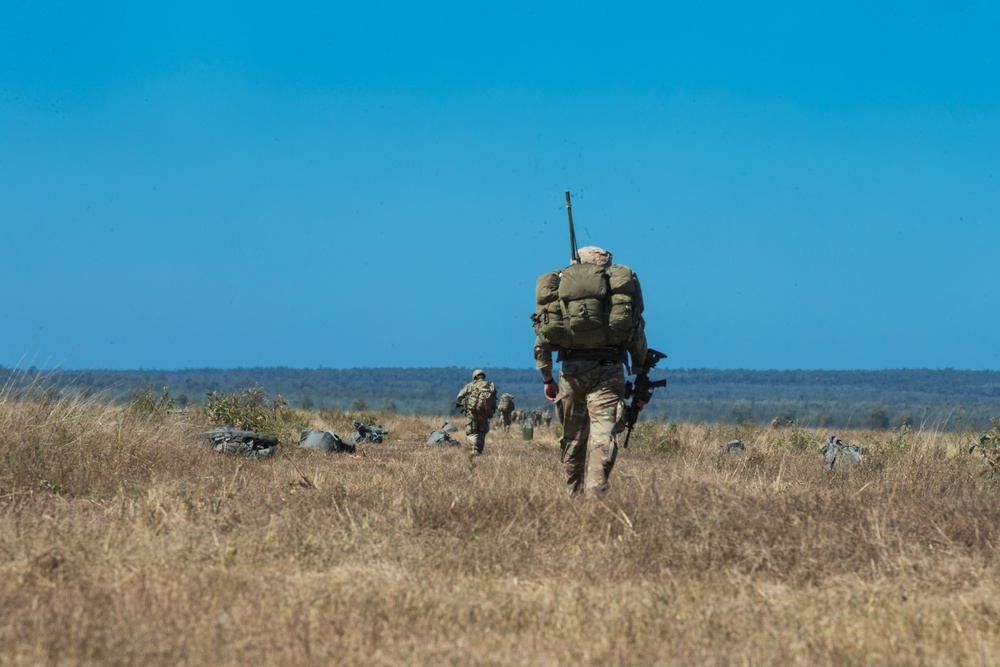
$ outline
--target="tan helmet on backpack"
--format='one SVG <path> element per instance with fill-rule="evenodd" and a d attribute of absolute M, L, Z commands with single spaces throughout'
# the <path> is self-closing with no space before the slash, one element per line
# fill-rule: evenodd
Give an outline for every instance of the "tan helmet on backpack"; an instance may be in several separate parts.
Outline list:
<path fill-rule="evenodd" d="M 587 246 L 578 250 L 578 256 L 581 263 L 591 264 L 606 267 L 611 265 L 612 261 L 612 253 L 597 246 Z"/>

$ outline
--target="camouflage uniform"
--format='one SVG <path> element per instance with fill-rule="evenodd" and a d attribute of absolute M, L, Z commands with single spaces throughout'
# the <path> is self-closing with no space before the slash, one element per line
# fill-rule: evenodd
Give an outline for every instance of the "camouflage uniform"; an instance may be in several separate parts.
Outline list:
<path fill-rule="evenodd" d="M 474 380 L 461 389 L 456 398 L 456 406 L 465 408 L 467 418 L 466 433 L 472 455 L 478 455 L 483 453 L 486 435 L 490 429 L 489 421 L 493 413 L 483 408 L 476 410 L 467 407 L 467 400 L 472 393 L 479 390 L 483 385 L 487 385 L 485 372 L 477 369 L 473 375 Z"/>
<path fill-rule="evenodd" d="M 540 337 L 535 340 L 534 353 L 536 365 L 547 385 L 553 381 L 552 353 L 557 352 L 561 363 L 558 398 L 563 427 L 561 443 L 562 461 L 565 466 L 568 491 L 572 494 L 596 495 L 606 490 L 617 455 L 616 435 L 623 428 L 625 380 L 624 365 L 627 351 L 633 368 L 644 367 L 647 350 L 644 322 L 640 317 L 631 337 L 622 348 L 568 350 L 558 348 Z M 584 248 L 579 251 L 582 262 L 610 265 L 611 254 L 598 248 Z"/>
<path fill-rule="evenodd" d="M 509 432 L 510 427 L 515 409 L 515 405 L 513 400 L 511 400 L 506 410 L 500 407 L 501 423 L 502 427 L 505 432 Z"/>
<path fill-rule="evenodd" d="M 512 421 L 513 410 L 506 411 L 501 411 L 501 422 L 502 428 L 505 432 L 509 432 Z"/>

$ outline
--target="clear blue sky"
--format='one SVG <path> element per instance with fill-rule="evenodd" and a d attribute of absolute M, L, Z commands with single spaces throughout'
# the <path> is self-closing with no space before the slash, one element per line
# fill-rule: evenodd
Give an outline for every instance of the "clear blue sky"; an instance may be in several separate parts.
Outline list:
<path fill-rule="evenodd" d="M 997 258 L 1000 250 L 1000 14 L 997 3 L 969 0 L 886 2 L 514 2 L 498 3 L 308 2 L 0 2 L 0 277 L 5 288 L 0 326 L 0 365 L 54 368 L 174 369 L 199 367 L 532 366 L 530 320 L 536 276 L 567 264 L 569 249 L 563 191 L 572 190 L 579 243 L 606 246 L 642 279 L 649 343 L 670 355 L 664 366 L 761 369 L 1000 368 Z"/>

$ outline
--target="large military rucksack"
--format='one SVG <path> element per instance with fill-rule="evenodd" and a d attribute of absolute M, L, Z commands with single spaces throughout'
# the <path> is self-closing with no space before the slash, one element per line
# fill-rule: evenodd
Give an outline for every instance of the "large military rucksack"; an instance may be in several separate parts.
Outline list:
<path fill-rule="evenodd" d="M 532 318 L 534 331 L 549 343 L 565 349 L 587 349 L 619 346 L 626 343 L 632 335 L 643 311 L 641 291 L 636 274 L 627 266 L 616 264 L 607 267 L 586 263 L 577 263 L 558 271 L 544 274 L 538 278 L 536 289 L 536 311 Z"/>
<path fill-rule="evenodd" d="M 489 416 L 493 415 L 497 407 L 497 398 L 496 389 L 494 383 L 483 380 L 478 380 L 473 382 L 468 396 L 465 402 L 466 411 L 470 414 L 474 414 L 484 416 Z"/>
<path fill-rule="evenodd" d="M 842 442 L 837 436 L 832 435 L 820 450 L 824 455 L 826 470 L 832 470 L 836 468 L 846 467 L 863 460 L 867 452 L 866 448 L 862 445 L 852 445 Z"/>
<path fill-rule="evenodd" d="M 347 452 L 352 454 L 356 452 L 356 444 L 345 441 L 332 431 L 306 430 L 301 431 L 299 447 L 326 452 Z"/>
<path fill-rule="evenodd" d="M 510 393 L 506 393 L 500 396 L 498 407 L 501 412 L 506 412 L 510 411 L 514 409 L 514 404 L 513 397 Z"/>
<path fill-rule="evenodd" d="M 277 436 L 243 430 L 239 430 L 227 425 L 198 434 L 208 438 L 215 452 L 230 454 L 240 454 L 252 459 L 269 457 L 273 455 L 278 444 Z"/>

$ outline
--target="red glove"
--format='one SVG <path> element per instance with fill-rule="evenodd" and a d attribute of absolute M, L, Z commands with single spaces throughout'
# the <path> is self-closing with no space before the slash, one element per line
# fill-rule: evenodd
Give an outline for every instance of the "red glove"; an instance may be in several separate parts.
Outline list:
<path fill-rule="evenodd" d="M 550 401 L 556 401 L 559 393 L 559 385 L 554 379 L 544 383 L 544 391 L 545 397 Z"/>

